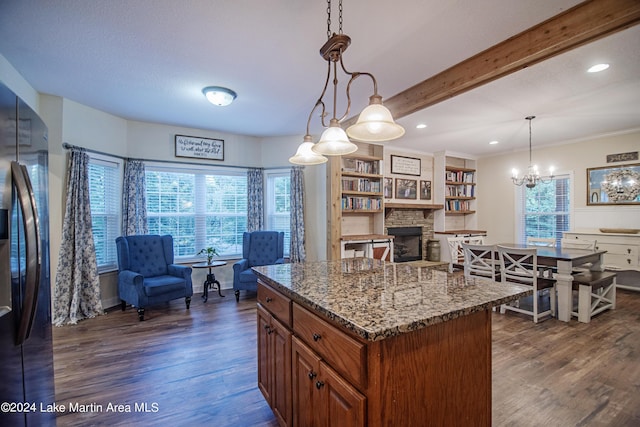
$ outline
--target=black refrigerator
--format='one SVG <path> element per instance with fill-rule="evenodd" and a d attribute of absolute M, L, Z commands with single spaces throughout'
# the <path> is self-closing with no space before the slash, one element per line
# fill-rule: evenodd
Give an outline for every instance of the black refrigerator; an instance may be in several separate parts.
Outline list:
<path fill-rule="evenodd" d="M 48 189 L 48 152 L 47 129 L 44 123 L 31 108 L 0 82 L 0 373 L 0 426 L 56 426 L 55 413 L 50 411 L 54 402 L 54 382 L 51 315 L 51 289 L 49 252 Z"/>

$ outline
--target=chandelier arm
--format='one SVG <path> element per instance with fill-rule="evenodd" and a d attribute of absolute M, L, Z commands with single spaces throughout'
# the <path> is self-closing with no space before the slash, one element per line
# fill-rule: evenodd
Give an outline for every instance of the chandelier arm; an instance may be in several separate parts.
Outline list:
<path fill-rule="evenodd" d="M 340 58 L 340 63 L 343 71 L 347 74 L 352 76 L 356 75 L 355 76 L 354 78 L 360 75 L 365 75 L 371 78 L 373 85 L 374 92 L 373 96 L 378 96 L 377 85 L 377 81 L 372 73 L 366 72 L 351 72 L 346 69 L 342 60 L 342 55 Z"/>
<path fill-rule="evenodd" d="M 347 104 L 346 109 L 344 113 L 339 119 L 339 121 L 341 121 L 345 119 L 349 114 L 351 106 L 351 102 L 350 89 L 352 82 L 361 74 L 356 72 L 357 73 L 347 73 L 352 76 L 351 77 L 347 85 L 346 90 Z"/>
<path fill-rule="evenodd" d="M 306 135 L 310 135 L 310 123 L 314 112 L 320 104 L 322 107 L 323 114 L 325 109 L 321 97 L 315 104 L 311 111 L 310 111 L 307 122 L 306 131 Z"/>
<path fill-rule="evenodd" d="M 309 118 L 307 125 L 307 134 L 309 134 L 309 124 L 311 119 L 311 115 L 318 105 L 321 104 L 322 106 L 321 119 L 321 123 L 323 127 L 327 127 L 324 120 L 326 111 L 325 105 L 323 99 L 326 93 L 329 84 L 331 72 L 331 61 L 327 61 L 327 73 L 323 89 L 319 98 L 318 99 L 311 112 Z"/>

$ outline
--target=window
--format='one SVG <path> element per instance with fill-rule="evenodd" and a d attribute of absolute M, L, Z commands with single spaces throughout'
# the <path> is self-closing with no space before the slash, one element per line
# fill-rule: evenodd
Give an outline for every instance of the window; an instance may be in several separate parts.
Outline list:
<path fill-rule="evenodd" d="M 121 161 L 105 160 L 91 155 L 89 163 L 89 187 L 93 235 L 99 272 L 117 269 L 117 258 L 115 240 L 121 233 Z"/>
<path fill-rule="evenodd" d="M 266 222 L 266 229 L 271 230 L 284 232 L 284 255 L 289 257 L 290 247 L 290 174 L 288 173 L 272 173 L 267 175 L 267 189 L 265 198 Z"/>
<path fill-rule="evenodd" d="M 146 187 L 147 209 L 149 234 L 172 234 L 174 241 L 174 256 L 179 257 L 195 257 L 200 250 L 209 246 L 215 247 L 220 256 L 236 257 L 242 254 L 242 233 L 246 231 L 247 219 L 247 181 L 245 172 L 228 173 L 161 167 L 148 165 L 146 169 Z"/>
<path fill-rule="evenodd" d="M 557 176 L 548 183 L 541 183 L 530 189 L 525 186 L 518 187 L 519 210 L 522 214 L 518 216 L 518 242 L 525 243 L 527 237 L 535 237 L 554 238 L 559 242 L 564 232 L 570 230 L 570 177 L 566 175 Z"/>

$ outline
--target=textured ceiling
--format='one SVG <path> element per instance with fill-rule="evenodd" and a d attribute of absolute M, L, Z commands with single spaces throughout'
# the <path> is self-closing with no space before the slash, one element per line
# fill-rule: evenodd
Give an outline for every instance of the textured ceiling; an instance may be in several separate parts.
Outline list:
<path fill-rule="evenodd" d="M 327 38 L 326 2 L 315 0 L 238 0 L 234 1 L 172 0 L 1 0 L 0 5 L 0 52 L 37 91 L 58 96 L 128 119 L 259 136 L 303 135 L 308 115 L 324 85 L 326 65 L 317 51 Z M 526 148 L 528 141 L 525 115 L 539 116 L 533 123 L 535 147 L 640 128 L 640 25 L 557 57 L 401 119 L 408 132 L 403 139 L 389 143 L 402 149 L 433 152 L 445 149 L 480 156 Z M 344 0 L 344 31 L 353 41 L 344 56 L 345 64 L 352 71 L 370 71 L 376 76 L 382 97 L 391 96 L 491 46 L 579 3 L 574 0 L 485 0 L 481 2 L 424 0 Z M 210 105 L 200 91 L 209 84 L 227 86 L 239 93 L 236 101 L 226 109 Z M 364 107 L 372 86 L 361 77 L 353 85 L 354 112 Z M 612 64 L 610 70 L 594 75 L 585 73 L 586 67 L 603 60 Z M 419 121 L 429 125 L 421 132 L 414 128 Z M 335 3 L 333 32 L 337 30 L 337 8 Z M 321 132 L 316 119 L 311 132 Z M 495 138 L 500 144 L 488 145 Z"/>

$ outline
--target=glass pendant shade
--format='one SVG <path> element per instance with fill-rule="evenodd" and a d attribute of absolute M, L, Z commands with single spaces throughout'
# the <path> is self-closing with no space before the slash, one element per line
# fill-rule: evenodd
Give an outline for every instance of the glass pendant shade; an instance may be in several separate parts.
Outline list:
<path fill-rule="evenodd" d="M 378 142 L 396 139 L 404 135 L 405 131 L 403 127 L 395 123 L 390 111 L 382 105 L 381 97 L 371 97 L 371 102 L 360 114 L 356 123 L 348 128 L 346 132 L 351 138 L 361 141 Z"/>
<path fill-rule="evenodd" d="M 290 163 L 302 165 L 315 165 L 325 163 L 328 159 L 325 157 L 312 151 L 314 144 L 311 140 L 311 137 L 307 135 L 304 139 L 304 141 L 298 148 L 294 156 L 290 157 L 289 160 Z"/>
<path fill-rule="evenodd" d="M 318 154 L 330 156 L 346 155 L 354 152 L 359 148 L 349 140 L 347 134 L 339 125 L 337 119 L 331 119 L 330 125 L 322 134 L 320 139 L 312 148 L 313 151 Z"/>

